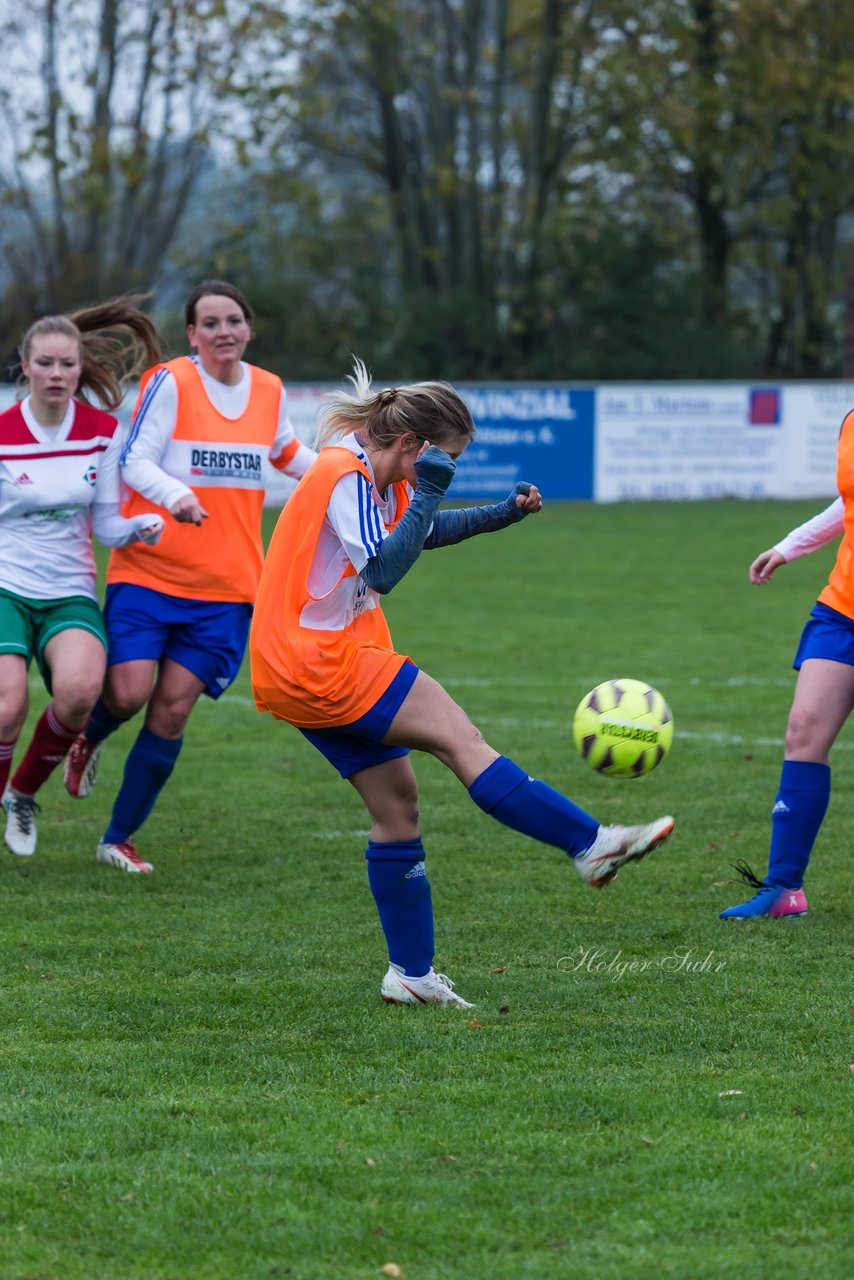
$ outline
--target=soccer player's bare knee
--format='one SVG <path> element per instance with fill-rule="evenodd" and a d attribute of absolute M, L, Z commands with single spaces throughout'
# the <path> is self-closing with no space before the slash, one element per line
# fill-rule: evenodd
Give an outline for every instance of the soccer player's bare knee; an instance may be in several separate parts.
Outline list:
<path fill-rule="evenodd" d="M 407 757 L 394 760 L 351 776 L 349 780 L 359 794 L 367 809 L 375 828 L 386 830 L 392 829 L 399 833 L 406 831 L 416 836 L 418 832 L 419 816 L 417 779 Z M 396 838 L 409 838 L 399 834 Z"/>
<path fill-rule="evenodd" d="M 432 753 L 458 776 L 469 773 L 474 766 L 478 771 L 486 766 L 497 753 L 487 744 L 481 732 L 467 717 L 464 716 L 449 726 L 449 731 Z"/>
<path fill-rule="evenodd" d="M 25 723 L 28 709 L 26 698 L 19 698 L 15 696 L 4 696 L 0 693 L 0 742 L 8 743 L 16 741 Z"/>
<path fill-rule="evenodd" d="M 388 788 L 383 805 L 388 817 L 418 827 L 420 815 L 417 783 L 413 775 L 408 778 L 396 778 L 392 786 Z"/>
<path fill-rule="evenodd" d="M 146 719 L 146 727 L 158 736 L 173 739 L 181 736 L 188 720 L 195 700 L 188 705 L 186 699 L 168 699 L 155 695 L 151 701 Z"/>
<path fill-rule="evenodd" d="M 130 718 L 144 706 L 151 692 L 150 681 L 140 679 L 139 674 L 122 671 L 121 666 L 109 669 L 101 696 L 103 701 L 110 713 L 120 719 Z"/>
<path fill-rule="evenodd" d="M 793 707 L 788 721 L 785 738 L 785 751 L 787 758 L 816 759 L 822 758 L 827 748 L 826 738 L 827 728 L 821 717 L 807 710 L 797 707 Z"/>
<path fill-rule="evenodd" d="M 418 833 L 420 820 L 420 812 L 417 804 L 401 803 L 398 797 L 390 796 L 384 798 L 374 797 L 367 806 L 370 817 L 375 827 L 383 829 L 393 829 L 399 831 L 411 829 L 412 837 Z"/>
<path fill-rule="evenodd" d="M 79 683 L 58 687 L 54 685 L 54 703 L 60 720 L 69 727 L 82 726 L 88 716 L 98 697 L 100 690 L 99 682 L 85 679 Z"/>
<path fill-rule="evenodd" d="M 145 697 L 140 697 L 137 692 L 131 689 L 122 688 L 118 690 L 111 690 L 109 694 L 104 696 L 103 699 L 109 711 L 116 717 L 120 719 L 128 719 L 135 715 L 145 703 Z"/>

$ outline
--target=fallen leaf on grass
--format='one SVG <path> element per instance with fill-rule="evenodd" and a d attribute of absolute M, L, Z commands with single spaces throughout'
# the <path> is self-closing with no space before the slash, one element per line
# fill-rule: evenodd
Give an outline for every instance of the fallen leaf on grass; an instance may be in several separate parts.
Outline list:
<path fill-rule="evenodd" d="M 506 965 L 501 965 L 490 970 L 490 974 L 501 974 L 506 972 Z"/>
<path fill-rule="evenodd" d="M 721 880 L 719 881 L 713 882 L 713 887 L 725 887 L 730 884 L 736 882 L 729 880 Z"/>
<path fill-rule="evenodd" d="M 450 1154 L 445 1154 L 441 1156 L 441 1160 L 453 1162 L 457 1160 L 456 1155 Z"/>
<path fill-rule="evenodd" d="M 376 1161 L 370 1157 L 366 1157 L 366 1165 L 373 1167 L 376 1165 Z"/>
<path fill-rule="evenodd" d="M 121 1202 L 131 1202 L 134 1198 L 134 1193 L 130 1192 L 120 1197 Z"/>
<path fill-rule="evenodd" d="M 709 841 L 708 846 L 710 850 L 720 851 L 724 848 L 720 843 L 713 841 Z"/>
<path fill-rule="evenodd" d="M 648 1145 L 655 1145 L 655 1140 L 648 1137 L 642 1137 L 641 1140 L 643 1144 Z"/>
<path fill-rule="evenodd" d="M 849 1072 L 854 1073 L 854 1063 L 850 1064 L 848 1068 Z"/>
<path fill-rule="evenodd" d="M 481 1029 L 482 1025 L 477 1019 L 473 1018 L 467 1024 L 470 1029 Z"/>
<path fill-rule="evenodd" d="M 717 1095 L 721 1098 L 736 1096 L 743 1096 L 743 1091 L 736 1089 L 722 1091 Z"/>
<path fill-rule="evenodd" d="M 386 1264 L 380 1268 L 380 1273 L 395 1280 L 400 1280 L 405 1276 L 405 1272 L 394 1262 Z"/>
<path fill-rule="evenodd" d="M 749 1113 L 745 1112 L 747 1111 L 743 1111 L 739 1113 L 739 1119 L 742 1120 L 746 1120 L 748 1117 Z"/>

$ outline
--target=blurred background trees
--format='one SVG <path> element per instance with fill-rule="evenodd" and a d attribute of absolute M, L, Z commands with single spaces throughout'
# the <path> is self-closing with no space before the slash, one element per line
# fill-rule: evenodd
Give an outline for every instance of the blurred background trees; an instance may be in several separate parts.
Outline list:
<path fill-rule="evenodd" d="M 355 350 L 382 376 L 517 379 L 819 377 L 839 375 L 854 191 L 854 28 L 837 0 L 421 0 L 316 0 L 311 4 L 232 0 L 46 0 L 27 11 L 0 0 L 7 20 L 0 88 L 2 350 L 10 350 L 32 316 L 133 289 L 153 290 L 152 307 L 181 350 L 180 298 L 203 275 L 224 275 L 243 286 L 259 313 L 253 357 L 294 379 L 339 379 Z"/>

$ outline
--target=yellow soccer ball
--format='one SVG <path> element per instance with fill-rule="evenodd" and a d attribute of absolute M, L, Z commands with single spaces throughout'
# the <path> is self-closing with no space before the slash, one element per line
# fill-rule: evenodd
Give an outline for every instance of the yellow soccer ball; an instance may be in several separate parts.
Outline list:
<path fill-rule="evenodd" d="M 666 700 L 658 690 L 638 680 L 623 678 L 606 681 L 596 686 L 580 702 L 574 716 L 573 735 L 575 745 L 581 756 L 595 771 L 615 778 L 637 778 L 649 773 L 660 764 L 670 749 L 674 732 L 674 722 Z"/>

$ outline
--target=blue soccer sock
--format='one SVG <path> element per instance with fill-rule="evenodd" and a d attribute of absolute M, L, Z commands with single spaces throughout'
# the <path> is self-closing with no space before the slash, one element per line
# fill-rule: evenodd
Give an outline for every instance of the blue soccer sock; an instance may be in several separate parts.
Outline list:
<path fill-rule="evenodd" d="M 780 783 L 772 815 L 772 829 L 767 884 L 793 889 L 800 888 L 813 847 L 828 807 L 831 788 L 831 770 L 828 764 L 813 762 L 785 760 L 782 766 Z"/>
<path fill-rule="evenodd" d="M 366 852 L 370 888 L 374 898 L 387 944 L 390 962 L 402 967 L 404 975 L 421 978 L 431 970 L 434 952 L 434 933 L 431 889 L 424 866 L 425 852 L 420 838 L 396 842 L 369 842 Z"/>
<path fill-rule="evenodd" d="M 95 744 L 100 743 L 117 730 L 132 717 L 119 718 L 112 714 L 107 708 L 100 696 L 89 715 L 89 717 L 83 731 L 84 736 L 88 742 Z"/>
<path fill-rule="evenodd" d="M 543 782 L 532 778 L 508 758 L 500 756 L 477 777 L 469 788 L 469 795 L 482 810 L 511 828 L 540 841 L 556 846 L 574 857 L 588 849 L 595 839 L 600 824 L 566 797 Z"/>
<path fill-rule="evenodd" d="M 109 826 L 103 838 L 104 843 L 121 844 L 140 828 L 150 813 L 162 789 L 172 772 L 182 745 L 182 739 L 167 739 L 159 737 L 143 726 L 127 757 L 122 784 L 115 801 Z"/>

